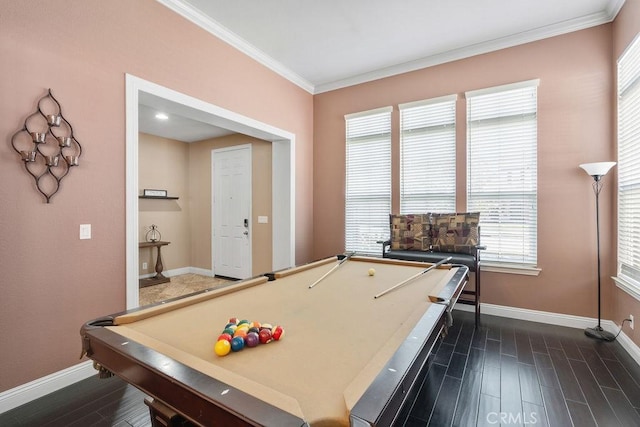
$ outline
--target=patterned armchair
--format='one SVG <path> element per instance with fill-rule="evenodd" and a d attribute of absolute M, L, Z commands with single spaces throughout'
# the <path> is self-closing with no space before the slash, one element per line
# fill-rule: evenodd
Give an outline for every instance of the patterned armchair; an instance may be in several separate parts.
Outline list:
<path fill-rule="evenodd" d="M 419 214 L 390 215 L 391 238 L 387 241 L 381 242 L 383 246 L 383 257 L 397 259 L 426 262 L 436 262 L 449 256 L 453 257 L 450 263 L 466 265 L 475 277 L 475 290 L 462 290 L 463 297 L 457 301 L 475 306 L 475 315 L 476 327 L 479 326 L 480 314 L 480 250 L 485 249 L 480 243 L 480 230 L 479 223 L 480 213 L 449 213 L 443 214 L 431 213 Z"/>

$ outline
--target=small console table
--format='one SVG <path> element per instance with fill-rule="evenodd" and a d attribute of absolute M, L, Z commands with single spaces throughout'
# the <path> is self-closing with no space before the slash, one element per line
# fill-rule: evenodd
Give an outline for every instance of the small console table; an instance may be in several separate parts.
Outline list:
<path fill-rule="evenodd" d="M 161 247 L 171 244 L 167 241 L 156 241 L 154 242 L 139 242 L 139 249 L 146 248 L 150 248 L 157 247 L 157 258 L 155 268 L 156 275 L 150 278 L 139 279 L 139 287 L 144 287 L 170 282 L 170 278 L 166 277 L 162 274 L 163 266 L 161 256 Z"/>

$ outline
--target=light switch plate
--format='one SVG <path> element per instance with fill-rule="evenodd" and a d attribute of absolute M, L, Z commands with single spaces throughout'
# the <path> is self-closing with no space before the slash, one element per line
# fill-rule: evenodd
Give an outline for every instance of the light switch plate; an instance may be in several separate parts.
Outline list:
<path fill-rule="evenodd" d="M 82 239 L 91 239 L 91 224 L 80 224 L 79 238 Z"/>
<path fill-rule="evenodd" d="M 264 224 L 268 223 L 268 216 L 258 216 L 258 223 Z"/>

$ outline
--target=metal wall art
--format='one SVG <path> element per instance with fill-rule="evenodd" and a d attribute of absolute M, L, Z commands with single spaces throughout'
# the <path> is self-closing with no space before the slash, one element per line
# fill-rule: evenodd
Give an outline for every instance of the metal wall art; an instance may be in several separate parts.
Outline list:
<path fill-rule="evenodd" d="M 72 125 L 63 117 L 60 103 L 54 98 L 50 88 L 47 94 L 38 100 L 37 110 L 25 119 L 23 127 L 12 136 L 11 141 L 14 150 L 20 155 L 26 170 L 35 180 L 36 187 L 49 204 L 53 195 L 57 193 L 60 188 L 62 179 L 70 172 L 71 168 L 78 165 L 82 150 L 81 146 L 74 136 Z"/>

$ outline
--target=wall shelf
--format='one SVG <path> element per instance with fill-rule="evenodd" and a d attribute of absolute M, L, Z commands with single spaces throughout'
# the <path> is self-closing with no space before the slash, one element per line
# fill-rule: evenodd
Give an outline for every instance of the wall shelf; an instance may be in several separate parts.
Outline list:
<path fill-rule="evenodd" d="M 174 200 L 178 200 L 179 198 L 180 197 L 170 196 L 148 196 L 140 195 L 139 198 L 142 199 L 157 199 Z"/>

